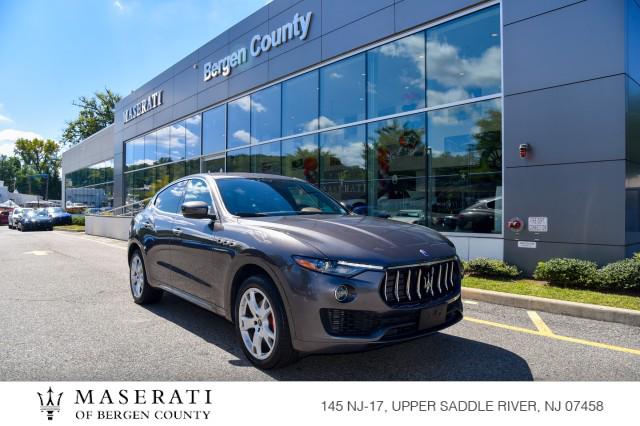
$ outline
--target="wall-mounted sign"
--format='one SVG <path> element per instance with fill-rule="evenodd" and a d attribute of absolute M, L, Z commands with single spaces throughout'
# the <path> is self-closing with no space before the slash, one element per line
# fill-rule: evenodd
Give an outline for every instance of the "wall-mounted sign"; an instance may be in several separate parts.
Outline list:
<path fill-rule="evenodd" d="M 124 124 L 132 120 L 161 105 L 163 101 L 163 90 L 151 94 L 145 99 L 139 102 L 133 106 L 127 109 L 123 112 Z"/>
<path fill-rule="evenodd" d="M 526 241 L 518 241 L 518 248 L 527 248 L 534 249 L 537 247 L 537 243 L 536 242 Z"/>
<path fill-rule="evenodd" d="M 528 232 L 548 232 L 548 217 L 528 217 Z"/>
<path fill-rule="evenodd" d="M 263 53 L 282 45 L 296 38 L 304 40 L 308 37 L 312 16 L 312 12 L 307 12 L 306 15 L 300 16 L 297 12 L 293 17 L 292 21 L 285 24 L 269 33 L 261 35 L 257 33 L 251 40 L 248 49 L 252 57 L 256 57 Z M 231 74 L 232 69 L 246 62 L 247 60 L 247 48 L 243 47 L 218 61 L 205 63 L 203 67 L 204 72 L 203 77 L 205 82 L 219 76 L 227 76 Z"/>

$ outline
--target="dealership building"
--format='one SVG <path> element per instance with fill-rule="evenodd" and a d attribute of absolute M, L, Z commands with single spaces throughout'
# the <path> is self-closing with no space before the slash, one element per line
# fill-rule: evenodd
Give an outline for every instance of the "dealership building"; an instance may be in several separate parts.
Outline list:
<path fill-rule="evenodd" d="M 451 238 L 462 258 L 493 257 L 513 263 L 530 273 L 537 261 L 553 257 L 578 257 L 604 263 L 628 256 L 640 249 L 640 0 L 510 0 L 482 2 L 475 0 L 275 0 L 205 44 L 130 94 L 117 104 L 115 123 L 63 154 L 64 199 L 67 204 L 106 209 L 145 200 L 170 181 L 197 172 L 258 172 L 298 177 L 318 186 L 359 213 L 391 218 L 436 229 Z"/>

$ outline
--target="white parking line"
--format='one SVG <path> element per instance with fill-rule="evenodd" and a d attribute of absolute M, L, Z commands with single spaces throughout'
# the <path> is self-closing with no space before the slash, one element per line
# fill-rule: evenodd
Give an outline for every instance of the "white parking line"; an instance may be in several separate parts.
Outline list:
<path fill-rule="evenodd" d="M 69 238 L 75 239 L 79 239 L 100 244 L 111 247 L 127 251 L 127 246 L 124 247 L 120 244 L 126 244 L 125 242 L 121 242 L 117 240 L 119 242 L 111 243 L 105 242 L 97 239 L 101 237 L 88 238 L 85 234 L 85 236 L 79 236 L 63 234 L 62 232 L 56 234 L 62 236 Z"/>

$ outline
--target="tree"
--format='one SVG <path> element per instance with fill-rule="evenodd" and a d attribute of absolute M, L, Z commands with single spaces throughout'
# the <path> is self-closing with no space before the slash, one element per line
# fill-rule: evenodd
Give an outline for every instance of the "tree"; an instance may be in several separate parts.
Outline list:
<path fill-rule="evenodd" d="M 15 185 L 16 179 L 21 169 L 21 165 L 20 160 L 16 157 L 12 156 L 0 155 L 0 181 L 4 181 L 4 184 L 8 187 L 9 191 L 13 191 L 15 189 Z"/>
<path fill-rule="evenodd" d="M 49 139 L 45 140 L 36 138 L 32 139 L 25 139 L 21 138 L 16 140 L 14 148 L 14 154 L 20 160 L 21 168 L 17 175 L 19 182 L 18 188 L 20 192 L 37 193 L 48 198 L 59 199 L 61 195 L 60 192 L 61 185 L 59 171 L 61 166 L 60 149 L 60 145 L 54 141 Z M 33 176 L 43 174 L 48 175 L 48 193 L 45 195 L 46 182 L 44 177 Z"/>
<path fill-rule="evenodd" d="M 106 88 L 104 92 L 99 91 L 94 93 L 93 97 L 88 98 L 84 96 L 79 97 L 77 102 L 73 102 L 73 105 L 78 106 L 80 110 L 78 117 L 74 120 L 67 122 L 67 126 L 64 130 L 62 135 L 61 142 L 66 145 L 74 145 L 102 129 L 106 127 L 114 122 L 114 113 L 115 105 L 122 97 Z"/>

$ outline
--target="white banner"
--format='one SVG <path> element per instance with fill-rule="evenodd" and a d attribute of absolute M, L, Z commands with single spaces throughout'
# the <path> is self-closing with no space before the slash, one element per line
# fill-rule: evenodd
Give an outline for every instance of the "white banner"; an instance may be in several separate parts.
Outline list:
<path fill-rule="evenodd" d="M 390 422 L 421 425 L 437 422 L 471 422 L 475 425 L 533 425 L 558 424 L 560 420 L 573 424 L 601 426 L 603 421 L 636 422 L 640 383 L 564 383 L 542 382 L 533 383 L 477 382 L 187 382 L 39 382 L 35 383 L 3 382 L 0 386 L 0 425 L 30 424 L 69 425 L 147 424 L 174 425 L 223 423 L 245 425 L 255 422 L 262 426 L 301 423 L 310 424 L 349 425 L 360 424 L 389 426 Z"/>

